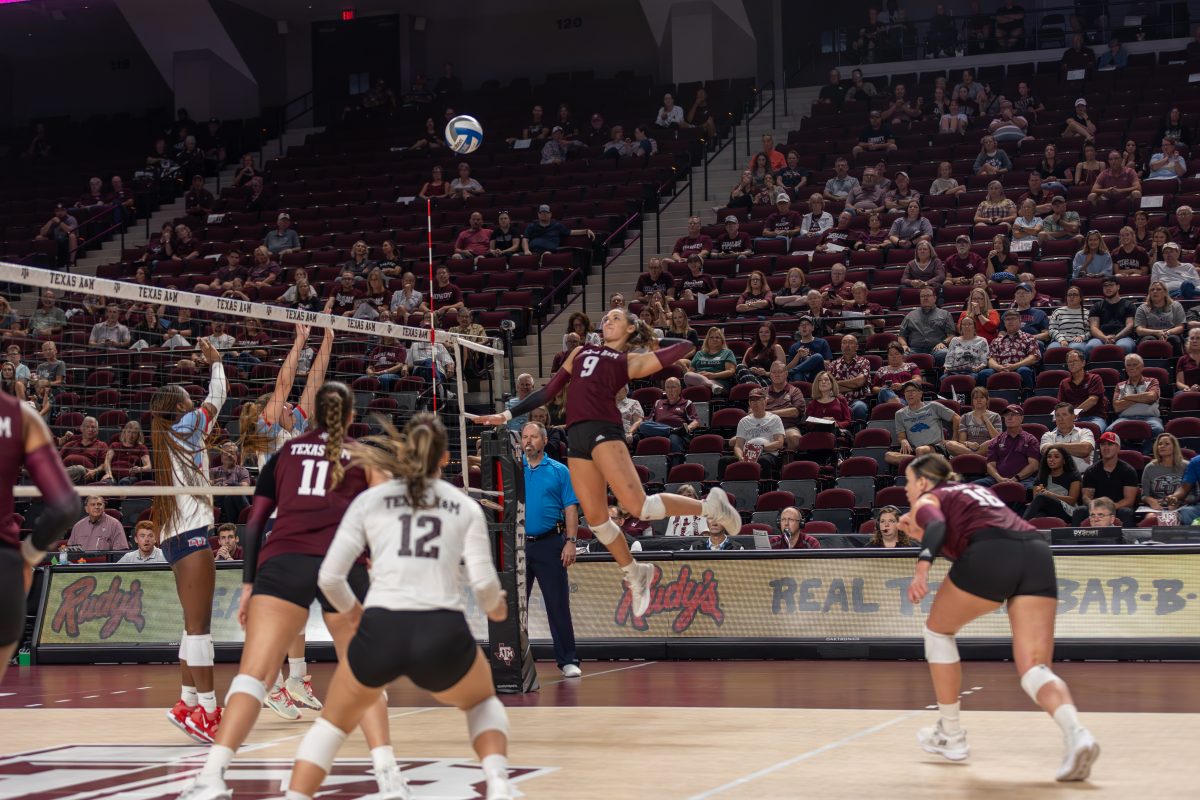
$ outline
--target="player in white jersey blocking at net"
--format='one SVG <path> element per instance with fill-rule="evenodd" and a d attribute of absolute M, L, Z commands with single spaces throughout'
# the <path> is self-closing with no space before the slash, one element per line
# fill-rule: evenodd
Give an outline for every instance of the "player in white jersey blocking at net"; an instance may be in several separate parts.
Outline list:
<path fill-rule="evenodd" d="M 347 510 L 319 573 L 320 589 L 339 612 L 362 617 L 344 660 L 338 665 L 321 715 L 299 746 L 287 796 L 291 800 L 312 799 L 331 768 L 338 749 L 386 685 L 405 675 L 440 702 L 460 708 L 467 715 L 468 733 L 486 774 L 489 800 L 510 800 L 514 796 L 507 770 L 507 714 L 495 694 L 490 665 L 471 634 L 464 613 L 460 565 L 465 564 L 467 578 L 481 608 L 496 622 L 507 617 L 506 599 L 493 564 L 486 523 L 480 504 L 439 477 L 449 458 L 446 429 L 435 416 L 418 413 L 400 434 L 389 427 L 389 435 L 373 437 L 366 446 L 352 446 L 353 462 L 391 477 L 358 496 Z M 365 546 L 372 554 L 372 582 L 365 601 L 360 605 L 346 578 Z"/>

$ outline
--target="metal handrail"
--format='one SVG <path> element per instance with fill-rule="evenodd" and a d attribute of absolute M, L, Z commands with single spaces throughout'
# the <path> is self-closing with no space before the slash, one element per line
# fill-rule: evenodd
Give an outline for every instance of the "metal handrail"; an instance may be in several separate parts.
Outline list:
<path fill-rule="evenodd" d="M 578 292 L 568 294 L 567 298 L 560 308 L 552 315 L 544 318 L 545 311 L 543 307 L 552 302 L 560 289 L 571 284 L 574 279 L 574 269 L 568 276 L 543 297 L 535 308 L 537 345 L 538 369 L 538 376 L 542 377 L 543 371 L 542 338 L 544 329 L 556 320 L 571 304 L 577 296 L 582 295 L 583 299 L 582 309 L 586 314 L 586 280 Z"/>

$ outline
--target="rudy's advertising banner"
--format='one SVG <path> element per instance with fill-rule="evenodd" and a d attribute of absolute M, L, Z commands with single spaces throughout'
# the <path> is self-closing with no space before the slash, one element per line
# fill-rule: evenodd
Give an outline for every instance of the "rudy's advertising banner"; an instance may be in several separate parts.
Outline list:
<path fill-rule="evenodd" d="M 910 557 L 672 559 L 654 562 L 656 574 L 651 605 L 645 617 L 632 616 L 630 595 L 622 586 L 620 572 L 612 562 L 578 562 L 569 569 L 571 611 L 577 641 L 631 638 L 697 638 L 826 640 L 921 639 L 924 621 L 949 564 L 939 559 L 930 574 L 931 594 L 916 608 L 906 597 L 915 561 Z M 1059 599 L 1056 640 L 1200 639 L 1200 554 L 1168 554 L 1159 552 L 1142 555 L 1056 555 Z M 1010 631 L 1004 608 L 973 622 L 958 635 L 962 639 L 1008 637 Z M 551 640 L 541 596 L 535 591 L 530 601 L 529 636 L 534 642 Z M 478 638 L 487 629 L 482 613 L 471 604 L 468 608 L 473 631 Z"/>
<path fill-rule="evenodd" d="M 86 567 L 53 568 L 49 573 L 46 601 L 35 643 L 38 647 L 79 645 L 126 647 L 176 645 L 183 632 L 182 610 L 177 596 L 174 576 L 168 567 L 135 567 L 92 570 Z M 212 615 L 212 634 L 215 645 L 242 643 L 244 636 L 238 618 L 242 581 L 241 564 L 234 568 L 217 569 Z M 311 611 L 306 633 L 309 643 L 327 643 L 332 641 L 317 608 L 316 612 Z"/>

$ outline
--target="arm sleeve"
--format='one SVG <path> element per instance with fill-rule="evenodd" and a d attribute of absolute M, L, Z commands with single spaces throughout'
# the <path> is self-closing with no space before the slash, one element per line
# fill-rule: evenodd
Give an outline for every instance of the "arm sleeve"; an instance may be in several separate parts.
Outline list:
<path fill-rule="evenodd" d="M 491 547 L 483 514 L 479 506 L 471 506 L 471 516 L 464 539 L 463 560 L 466 568 L 468 579 L 480 609 L 486 613 L 495 607 L 500 598 L 501 588 L 492 558 Z M 326 592 L 332 603 L 332 597 Z"/>
<path fill-rule="evenodd" d="M 253 583 L 256 575 L 258 556 L 264 530 L 272 512 L 276 506 L 275 469 L 276 457 L 272 456 L 260 472 L 255 493 L 252 499 L 250 513 L 242 536 L 243 552 L 243 583 Z"/>
<path fill-rule="evenodd" d="M 553 400 L 565 388 L 571 377 L 568 371 L 560 368 L 545 386 L 533 392 L 510 409 L 511 418 L 519 417 Z"/>
<path fill-rule="evenodd" d="M 695 351 L 695 347 L 688 340 L 668 339 L 663 339 L 655 353 L 662 367 L 665 368 L 686 357 Z"/>
<path fill-rule="evenodd" d="M 211 366 L 211 374 L 208 393 L 202 405 L 210 405 L 215 411 L 213 419 L 219 414 L 225 402 L 227 395 L 227 382 L 222 361 L 216 361 Z"/>
<path fill-rule="evenodd" d="M 349 612 L 359 603 L 346 578 L 353 564 L 366 546 L 365 511 L 370 501 L 360 495 L 347 510 L 318 572 L 318 586 L 330 603 L 341 613 Z"/>
<path fill-rule="evenodd" d="M 922 506 L 917 512 L 916 519 L 918 523 L 924 530 L 922 541 L 923 546 L 917 559 L 931 562 L 936 558 L 945 539 L 946 530 L 945 519 L 940 507 L 930 504 Z"/>
<path fill-rule="evenodd" d="M 38 517 L 31 534 L 22 544 L 22 553 L 28 563 L 40 563 L 46 549 L 70 529 L 81 513 L 81 502 L 56 453 L 51 444 L 46 444 L 25 457 L 25 465 L 42 494 L 44 501 L 44 509 Z"/>

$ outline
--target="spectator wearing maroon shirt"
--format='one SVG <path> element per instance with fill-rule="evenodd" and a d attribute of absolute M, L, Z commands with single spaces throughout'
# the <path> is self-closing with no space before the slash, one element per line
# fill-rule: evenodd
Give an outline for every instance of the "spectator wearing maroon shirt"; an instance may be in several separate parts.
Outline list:
<path fill-rule="evenodd" d="M 336 315 L 345 316 L 352 315 L 358 304 L 365 296 L 365 292 L 357 286 L 354 274 L 351 270 L 344 270 L 341 274 L 338 281 L 331 287 L 330 296 L 333 300 L 332 313 Z"/>
<path fill-rule="evenodd" d="M 386 392 L 392 391 L 395 383 L 400 379 L 405 360 L 406 350 L 400 341 L 393 337 L 383 337 L 368 356 L 366 374 L 379 380 L 382 390 Z"/>
<path fill-rule="evenodd" d="M 782 238 L 788 240 L 801 233 L 802 215 L 791 209 L 791 201 L 788 195 L 782 191 L 775 197 L 776 211 L 770 214 L 765 220 L 763 234 L 764 238 Z"/>
<path fill-rule="evenodd" d="M 266 246 L 260 245 L 254 249 L 254 263 L 247 272 L 244 282 L 246 287 L 260 288 L 275 285 L 279 278 L 281 269 L 278 263 L 272 260 L 270 252 Z"/>
<path fill-rule="evenodd" d="M 118 519 L 107 514 L 105 508 L 105 498 L 98 496 L 91 496 L 85 506 L 86 516 L 74 525 L 68 541 L 68 547 L 76 546 L 86 551 L 129 550 L 128 540 Z"/>
<path fill-rule="evenodd" d="M 192 177 L 191 187 L 184 195 L 186 213 L 191 216 L 196 217 L 203 223 L 212 212 L 215 205 L 215 199 L 212 193 L 205 188 L 203 176 L 198 174 Z"/>
<path fill-rule="evenodd" d="M 806 412 L 806 401 L 802 391 L 788 382 L 788 367 L 784 361 L 775 360 L 769 368 L 769 385 L 765 387 L 766 395 L 766 410 L 779 416 L 784 425 L 785 449 L 795 451 L 799 448 L 802 433 L 799 426 L 803 422 Z"/>
<path fill-rule="evenodd" d="M 671 255 L 662 257 L 664 261 L 670 261 L 678 263 L 685 263 L 689 255 L 696 254 L 706 259 L 714 248 L 711 238 L 701 232 L 702 225 L 699 217 L 693 216 L 688 219 L 687 226 L 687 234 L 676 241 Z"/>
<path fill-rule="evenodd" d="M 738 299 L 735 309 L 739 314 L 770 314 L 773 307 L 773 294 L 767 284 L 765 274 L 759 270 L 755 270 L 750 273 L 746 289 Z"/>
<path fill-rule="evenodd" d="M 1060 382 L 1057 396 L 1059 401 L 1070 403 L 1075 410 L 1078 421 L 1094 424 L 1102 431 L 1106 428 L 1107 403 L 1105 389 L 1101 378 L 1093 373 L 1087 373 L 1085 369 L 1086 364 L 1084 355 L 1076 350 L 1071 350 L 1066 357 L 1066 365 L 1070 376 Z"/>
<path fill-rule="evenodd" d="M 469 221 L 469 227 L 459 233 L 455 241 L 453 258 L 475 260 L 486 255 L 490 246 L 491 236 L 491 230 L 483 227 L 483 217 L 481 212 L 475 211 L 470 214 Z"/>
<path fill-rule="evenodd" d="M 815 249 L 820 252 L 838 252 L 861 249 L 863 245 L 860 233 L 851 227 L 854 215 L 848 211 L 844 211 L 839 215 L 837 225 L 823 232 Z"/>
<path fill-rule="evenodd" d="M 1170 229 L 1170 240 L 1178 243 L 1183 250 L 1195 250 L 1200 244 L 1200 224 L 1193 225 L 1194 212 L 1189 205 L 1179 205 L 1176 210 L 1175 214 L 1178 224 Z"/>
<path fill-rule="evenodd" d="M 68 432 L 59 441 L 59 456 L 66 466 L 68 475 L 75 484 L 94 481 L 103 473 L 103 467 L 108 445 L 98 438 L 99 426 L 96 418 L 88 416 L 81 422 L 78 434 Z"/>
<path fill-rule="evenodd" d="M 671 442 L 671 455 L 669 459 L 673 464 L 681 462 L 692 433 L 701 423 L 694 402 L 682 397 L 682 383 L 678 378 L 672 377 L 664 382 L 664 396 L 656 401 L 649 415 L 638 428 L 637 439 L 652 436 L 667 436 Z"/>
<path fill-rule="evenodd" d="M 956 238 L 955 251 L 945 259 L 944 264 L 946 275 L 945 285 L 964 285 L 969 284 L 976 273 L 985 273 L 986 267 L 983 257 L 971 250 L 971 238 L 965 235 L 961 235 Z"/>
<path fill-rule="evenodd" d="M 1095 205 L 1102 199 L 1113 201 L 1124 199 L 1136 200 L 1141 198 L 1141 182 L 1135 170 L 1124 165 L 1120 151 L 1113 150 L 1108 153 L 1108 167 L 1098 175 L 1087 198 Z"/>
<path fill-rule="evenodd" d="M 821 547 L 819 540 L 803 531 L 801 524 L 801 514 L 798 508 L 792 507 L 787 507 L 780 512 L 779 525 L 779 535 L 771 537 L 772 549 L 817 549 Z"/>
<path fill-rule="evenodd" d="M 750 235 L 739 230 L 738 218 L 732 214 L 724 218 L 724 232 L 716 239 L 710 258 L 738 258 L 752 254 L 752 241 Z"/>
<path fill-rule="evenodd" d="M 217 529 L 218 547 L 213 555 L 216 561 L 239 561 L 243 559 L 243 549 L 240 545 L 236 525 L 231 523 L 223 523 Z"/>
<path fill-rule="evenodd" d="M 853 288 L 851 283 L 846 280 L 847 267 L 843 264 L 839 263 L 832 266 L 830 272 L 830 282 L 821 290 L 822 302 L 827 309 L 839 310 L 848 303 L 853 301 Z"/>
<path fill-rule="evenodd" d="M 886 319 L 882 316 L 885 312 L 880 305 L 869 301 L 869 289 L 865 282 L 860 281 L 854 283 L 851 288 L 852 296 L 852 302 L 845 304 L 842 309 L 842 317 L 847 318 L 843 323 L 843 329 L 849 331 L 860 331 L 867 335 L 880 331 L 886 326 Z M 854 317 L 860 318 L 864 322 L 857 322 Z"/>
<path fill-rule="evenodd" d="M 103 205 L 105 201 L 102 191 L 103 186 L 102 181 L 99 177 L 92 177 L 89 181 L 89 190 L 81 196 L 77 204 L 80 208 L 85 208 Z"/>
<path fill-rule="evenodd" d="M 638 277 L 635 288 L 635 301 L 647 301 L 653 294 L 660 293 L 667 297 L 674 291 L 674 282 L 670 275 L 663 269 L 662 260 L 658 257 L 651 257 L 647 264 L 647 271 Z"/>
<path fill-rule="evenodd" d="M 434 310 L 435 322 L 440 322 L 447 312 L 464 307 L 464 303 L 462 299 L 462 294 L 459 288 L 450 283 L 450 275 L 448 267 L 440 264 L 435 273 L 435 283 L 430 290 L 430 305 Z"/>
<path fill-rule="evenodd" d="M 248 271 L 242 263 L 242 255 L 237 249 L 232 248 L 226 253 L 225 263 L 217 268 L 213 275 L 213 281 L 207 287 L 214 291 L 226 291 L 233 288 L 233 281 L 239 278 L 245 281 L 248 276 Z"/>
<path fill-rule="evenodd" d="M 101 483 L 127 485 L 152 478 L 152 469 L 148 449 L 145 444 L 143 432 L 139 422 L 135 420 L 129 420 L 123 428 L 117 440 L 110 445 L 104 457 Z"/>

